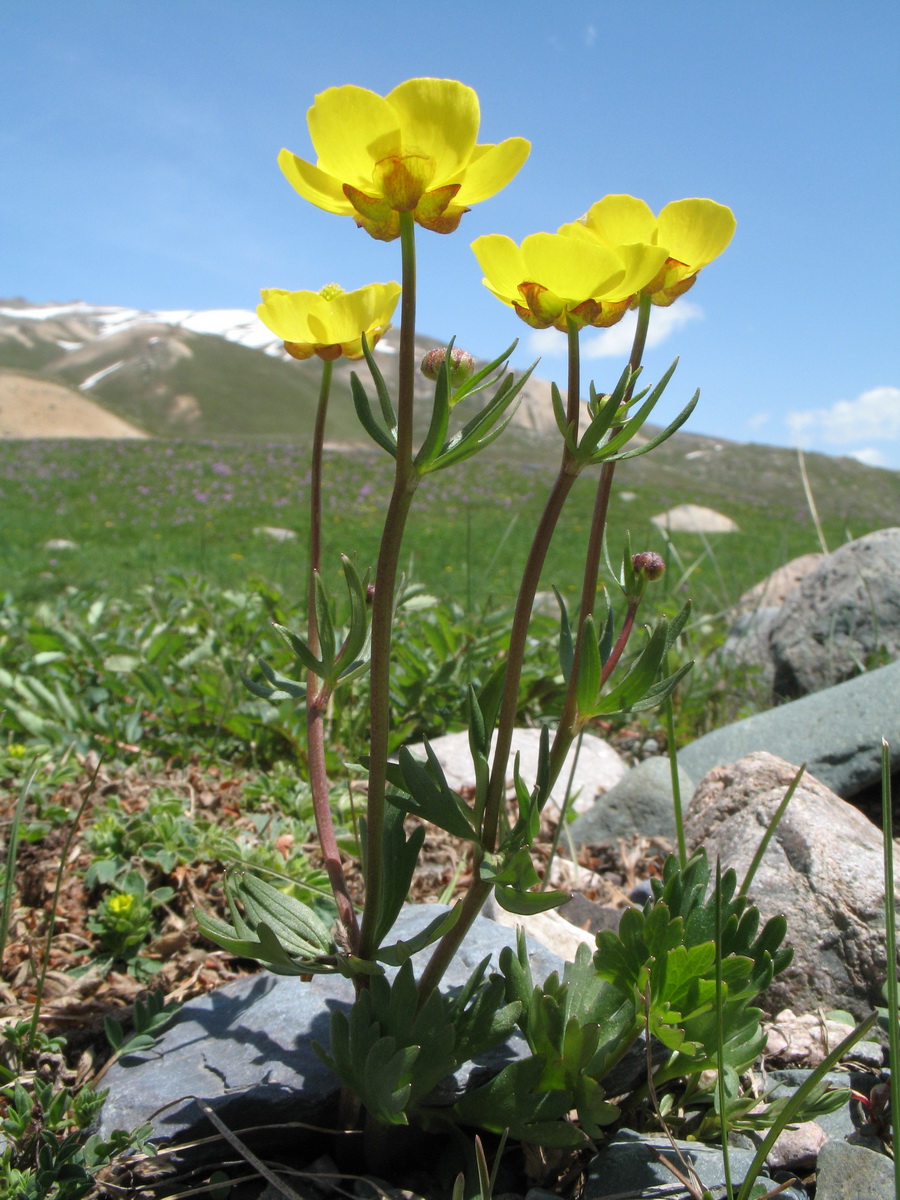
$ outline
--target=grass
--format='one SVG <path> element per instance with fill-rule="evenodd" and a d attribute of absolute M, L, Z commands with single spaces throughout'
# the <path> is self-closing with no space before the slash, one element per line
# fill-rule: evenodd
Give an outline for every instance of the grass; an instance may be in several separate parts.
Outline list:
<path fill-rule="evenodd" d="M 306 447 L 292 443 L 37 441 L 0 441 L 0 566 L 3 590 L 31 601 L 71 586 L 125 594 L 169 571 L 198 571 L 208 580 L 230 588 L 258 575 L 289 594 L 303 595 L 308 468 Z M 724 608 L 776 566 L 819 547 L 796 465 L 790 453 L 735 445 L 700 459 L 685 459 L 684 443 L 620 465 L 610 518 L 609 551 L 615 563 L 627 528 L 635 549 L 656 549 L 677 563 L 650 517 L 682 502 L 713 507 L 738 522 L 739 533 L 711 535 L 674 534 L 673 543 L 684 570 L 670 570 L 668 584 L 709 612 Z M 476 459 L 448 476 L 434 475 L 419 489 L 409 541 L 409 572 L 432 592 L 468 607 L 511 600 L 532 531 L 544 500 L 552 466 L 514 440 L 512 461 Z M 353 553 L 361 570 L 373 563 L 392 466 L 387 456 L 361 451 L 328 454 L 324 561 L 336 569 L 340 552 Z M 810 455 L 809 468 L 826 538 L 832 547 L 893 522 L 900 505 L 900 473 L 872 470 L 850 460 L 822 460 Z M 573 596 L 580 578 L 584 538 L 593 501 L 593 480 L 579 480 L 548 561 L 542 585 Z M 253 531 L 267 525 L 294 531 L 296 541 L 280 542 Z M 73 548 L 47 549 L 48 541 L 74 541 Z"/>

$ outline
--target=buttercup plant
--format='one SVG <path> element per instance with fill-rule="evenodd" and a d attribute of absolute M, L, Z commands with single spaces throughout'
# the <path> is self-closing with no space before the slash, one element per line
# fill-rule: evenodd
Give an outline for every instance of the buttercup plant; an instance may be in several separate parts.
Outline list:
<path fill-rule="evenodd" d="M 667 653 L 685 625 L 687 606 L 671 621 L 662 619 L 623 665 L 647 588 L 663 571 L 660 556 L 625 545 L 618 584 L 626 609 L 617 630 L 613 608 L 594 614 L 615 463 L 651 451 L 684 423 L 697 403 L 698 392 L 663 431 L 639 444 L 634 440 L 673 377 L 674 364 L 654 387 L 639 387 L 642 356 L 653 305 L 670 305 L 727 246 L 735 225 L 730 209 L 706 199 L 675 201 L 658 215 L 632 196 L 607 196 L 571 225 L 527 236 L 519 245 L 499 233 L 477 238 L 472 246 L 487 288 L 531 327 L 560 329 L 568 338 L 567 395 L 553 384 L 552 401 L 560 438 L 560 465 L 526 559 L 503 663 L 468 691 L 466 720 L 476 783 L 471 802 L 452 791 L 430 746 L 421 762 L 404 747 L 390 760 L 392 634 L 404 533 L 420 480 L 478 453 L 508 425 L 530 370 L 516 378 L 506 369 L 514 344 L 481 369 L 456 347 L 429 355 L 422 372 L 435 383 L 428 428 L 414 430 L 416 277 L 415 226 L 446 235 L 456 231 L 467 209 L 510 183 L 530 151 L 524 138 L 480 146 L 478 96 L 456 81 L 414 78 L 382 97 L 353 85 L 319 94 L 307 115 L 316 164 L 282 150 L 280 168 L 300 195 L 325 211 L 348 217 L 378 241 L 400 240 L 402 284 L 375 284 L 352 293 L 264 291 L 259 313 L 297 358 L 316 354 L 325 361 L 312 459 L 308 628 L 305 636 L 281 629 L 306 679 L 288 679 L 260 661 L 264 681 L 244 679 L 257 695 L 305 701 L 316 823 L 338 913 L 335 928 L 272 885 L 238 872 L 226 882 L 231 924 L 200 913 L 200 925 L 220 945 L 291 975 L 339 972 L 353 979 L 357 998 L 350 1014 L 334 1013 L 326 1058 L 345 1083 L 345 1117 L 365 1122 L 372 1146 L 391 1125 L 475 1124 L 546 1145 L 573 1146 L 595 1136 L 618 1115 L 601 1081 L 645 1028 L 665 1048 L 654 1078 L 657 1084 L 690 1074 L 712 1115 L 737 1104 L 737 1074 L 760 1050 L 760 1013 L 750 1002 L 788 962 L 783 921 L 760 922 L 728 871 L 708 898 L 709 870 L 702 852 L 685 862 L 672 858 L 644 911 L 627 913 L 619 934 L 610 933 L 543 985 L 532 983 L 523 944 L 503 956 L 499 975 L 482 962 L 458 995 L 440 991 L 443 974 L 490 893 L 513 914 L 539 913 L 568 899 L 559 891 L 541 890 L 530 852 L 545 803 L 575 737 L 596 716 L 643 710 L 664 702 L 691 664 L 664 678 Z M 357 374 L 351 375 L 354 406 L 365 431 L 395 461 L 394 480 L 372 582 L 343 557 L 350 619 L 340 630 L 321 572 L 322 448 L 332 364 L 340 356 L 366 359 L 375 401 Z M 544 728 L 536 779 L 525 779 L 514 763 L 516 819 L 506 809 L 508 764 L 532 606 L 551 540 L 578 475 L 599 467 L 579 608 L 572 621 L 561 598 L 560 662 L 568 691 L 554 737 Z M 361 760 L 369 776 L 360 847 L 366 898 L 358 915 L 334 835 L 325 767 L 325 718 L 330 697 L 369 672 L 369 740 Z M 469 844 L 472 870 L 466 897 L 406 942 L 391 937 L 425 837 L 421 824 L 407 837 L 404 815 L 413 813 Z M 583 405 L 579 350 L 581 329 L 615 325 L 630 308 L 638 311 L 630 358 L 608 392 L 591 385 Z M 518 1025 L 533 1052 L 447 1109 L 428 1100 L 441 1078 L 508 1035 Z M 399 384 L 393 398 L 372 353 L 400 294 Z M 725 1101 L 699 1085 L 701 1073 L 716 1066 L 715 995 L 724 997 Z M 431 958 L 416 979 L 410 956 L 428 946 Z M 722 916 L 722 935 L 715 941 L 717 904 Z"/>

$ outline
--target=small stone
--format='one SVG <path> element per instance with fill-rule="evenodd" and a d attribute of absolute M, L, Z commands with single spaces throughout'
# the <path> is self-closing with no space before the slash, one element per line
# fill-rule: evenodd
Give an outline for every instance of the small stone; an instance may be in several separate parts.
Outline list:
<path fill-rule="evenodd" d="M 788 1007 L 778 1013 L 772 1022 L 763 1026 L 767 1035 L 766 1056 L 785 1064 L 802 1064 L 813 1067 L 819 1065 L 840 1043 L 851 1031 L 853 1026 L 834 1021 L 816 1013 L 796 1014 Z M 879 1067 L 881 1061 L 879 1048 Z"/>
<path fill-rule="evenodd" d="M 298 535 L 295 530 L 285 528 L 268 526 L 258 526 L 253 529 L 253 533 L 258 536 L 264 536 L 276 542 L 286 542 L 296 540 Z"/>
<path fill-rule="evenodd" d="M 584 1200 L 599 1200 L 657 1194 L 662 1184 L 672 1188 L 678 1183 L 674 1175 L 660 1160 L 660 1156 L 683 1171 L 678 1153 L 696 1173 L 705 1188 L 718 1188 L 725 1184 L 724 1163 L 721 1149 L 696 1142 L 676 1141 L 678 1155 L 667 1137 L 659 1135 L 643 1135 L 627 1128 L 619 1131 L 613 1140 L 605 1144 L 590 1164 L 584 1190 Z M 728 1154 L 732 1185 L 740 1185 L 754 1158 L 752 1151 L 735 1148 Z M 759 1182 L 774 1186 L 770 1181 L 760 1176 Z"/>
<path fill-rule="evenodd" d="M 738 532 L 739 527 L 732 519 L 707 507 L 693 504 L 682 504 L 650 518 L 651 522 L 661 530 L 697 533 Z"/>
<path fill-rule="evenodd" d="M 571 748 L 548 801 L 548 812 L 558 811 L 564 800 L 571 775 L 570 810 L 580 813 L 591 807 L 600 791 L 613 787 L 626 773 L 627 767 L 617 752 L 599 737 L 585 733 L 582 738 L 580 749 L 575 745 Z M 475 787 L 475 774 L 469 746 L 468 730 L 437 737 L 429 743 L 441 766 L 450 789 L 461 792 Z M 519 754 L 521 775 L 530 789 L 536 777 L 541 734 L 539 729 L 519 728 L 513 731 L 511 752 L 507 767 L 507 787 L 512 789 L 515 758 Z M 425 759 L 424 745 L 412 745 L 407 748 L 416 758 Z"/>
<path fill-rule="evenodd" d="M 827 1140 L 827 1135 L 820 1125 L 813 1121 L 807 1121 L 785 1129 L 778 1137 L 769 1154 L 766 1163 L 768 1170 L 787 1169 L 801 1173 L 807 1173 L 815 1168 L 818 1154 Z"/>
<path fill-rule="evenodd" d="M 78 548 L 78 543 L 74 541 L 64 538 L 51 538 L 44 543 L 44 549 L 51 551 L 72 550 Z"/>
<path fill-rule="evenodd" d="M 818 1158 L 816 1196 L 817 1200 L 895 1200 L 893 1162 L 887 1156 L 862 1147 L 839 1141 L 829 1141 L 822 1148 Z"/>

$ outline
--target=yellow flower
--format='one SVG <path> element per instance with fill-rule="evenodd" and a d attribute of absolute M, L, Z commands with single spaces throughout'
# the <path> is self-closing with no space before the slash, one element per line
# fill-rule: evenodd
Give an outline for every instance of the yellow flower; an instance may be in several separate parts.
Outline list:
<path fill-rule="evenodd" d="M 108 908 L 110 913 L 116 916 L 123 916 L 131 912 L 135 899 L 134 895 L 127 893 L 119 893 L 108 899 Z"/>
<path fill-rule="evenodd" d="M 484 273 L 484 284 L 499 299 L 512 307 L 525 322 L 535 328 L 554 327 L 566 332 L 569 317 L 580 327 L 587 325 L 605 327 L 615 324 L 627 310 L 634 295 L 658 274 L 666 259 L 666 250 L 646 245 L 606 247 L 587 239 L 547 233 L 537 233 L 525 237 L 520 248 L 507 236 L 493 234 L 475 238 L 472 248 Z"/>
<path fill-rule="evenodd" d="M 258 315 L 266 326 L 284 340 L 286 351 L 296 359 L 306 359 L 315 354 L 328 362 L 343 355 L 352 359 L 363 358 L 362 337 L 365 333 L 369 348 L 373 347 L 388 328 L 401 291 L 397 282 L 375 284 L 347 293 L 334 284 L 328 285 L 318 293 L 307 291 L 290 292 L 280 289 L 262 289 L 261 294 L 263 301 L 257 308 Z"/>
<path fill-rule="evenodd" d="M 454 80 L 419 78 L 402 83 L 385 97 L 355 85 L 330 88 L 318 95 L 307 115 L 312 143 L 319 158 L 315 166 L 283 149 L 278 162 L 287 179 L 302 196 L 325 211 L 351 216 L 376 239 L 390 241 L 399 236 L 399 213 L 410 212 L 419 225 L 439 233 L 453 232 L 469 206 L 494 195 L 510 181 L 528 157 L 530 143 L 515 137 L 495 145 L 476 145 L 480 116 L 478 97 L 472 89 Z"/>
<path fill-rule="evenodd" d="M 657 218 L 644 201 L 628 195 L 608 195 L 596 203 L 580 221 L 562 226 L 560 233 L 608 247 L 619 247 L 623 244 L 665 247 L 667 257 L 662 269 L 642 290 L 649 293 L 654 304 L 667 306 L 692 286 L 699 271 L 725 250 L 731 240 L 736 224 L 732 210 L 707 198 L 684 199 L 666 204 Z"/>

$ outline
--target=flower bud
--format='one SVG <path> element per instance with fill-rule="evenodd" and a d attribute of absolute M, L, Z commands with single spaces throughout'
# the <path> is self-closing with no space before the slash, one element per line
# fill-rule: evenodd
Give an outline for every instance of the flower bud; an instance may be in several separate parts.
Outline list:
<path fill-rule="evenodd" d="M 657 552 L 645 551 L 633 555 L 631 560 L 634 573 L 638 576 L 643 576 L 646 580 L 651 582 L 660 579 L 666 568 L 664 560 Z"/>
<path fill-rule="evenodd" d="M 455 390 L 472 377 L 475 369 L 475 363 L 473 357 L 467 352 L 458 348 L 454 348 L 450 351 L 449 376 L 451 390 Z M 424 356 L 420 368 L 424 376 L 430 380 L 436 381 L 442 366 L 447 356 L 447 348 L 440 347 L 431 350 Z"/>

